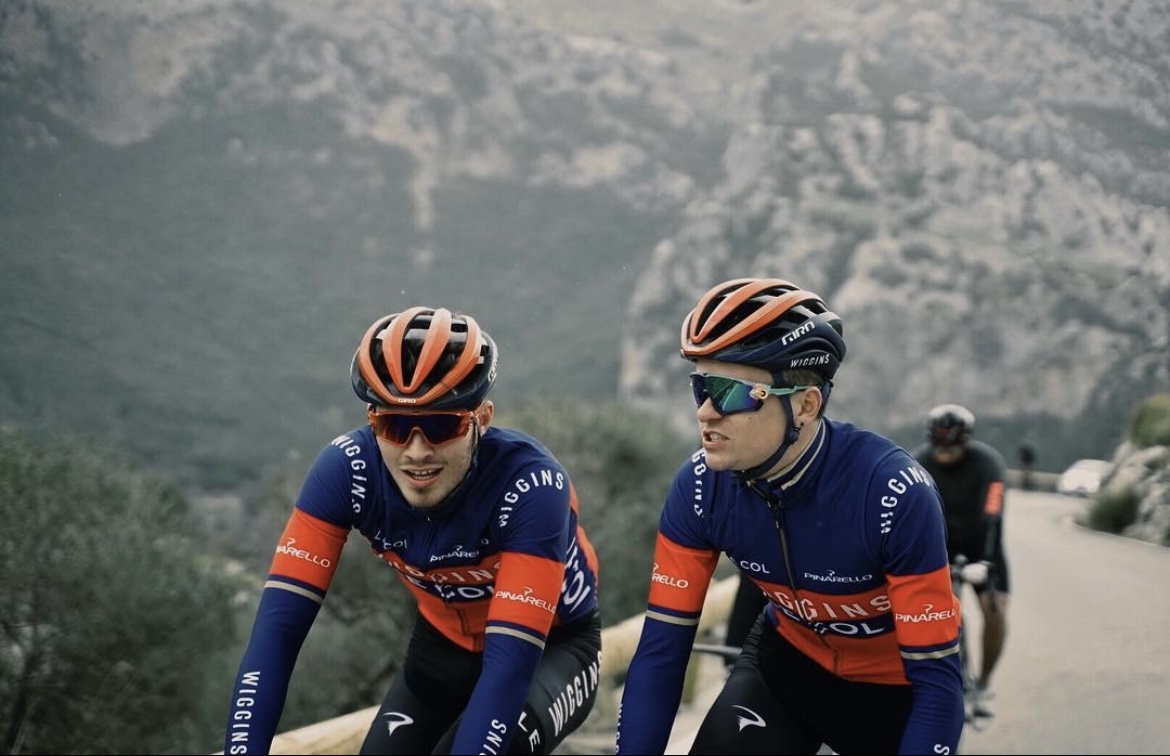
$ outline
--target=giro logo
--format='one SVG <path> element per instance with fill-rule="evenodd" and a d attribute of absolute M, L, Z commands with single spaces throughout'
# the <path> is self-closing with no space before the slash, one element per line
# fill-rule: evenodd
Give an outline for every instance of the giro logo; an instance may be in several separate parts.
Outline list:
<path fill-rule="evenodd" d="M 745 727 L 752 726 L 766 727 L 766 723 L 759 714 L 741 705 L 734 705 L 732 708 L 740 710 L 743 713 L 737 716 L 738 726 L 739 731 L 742 731 Z"/>
<path fill-rule="evenodd" d="M 387 737 L 391 736 L 396 728 L 402 725 L 414 724 L 414 719 L 405 713 L 397 712 L 387 712 L 382 715 L 388 718 L 387 725 Z"/>
<path fill-rule="evenodd" d="M 805 335 L 812 331 L 815 325 L 812 321 L 808 321 L 781 338 L 781 344 L 786 345 L 790 344 Z"/>

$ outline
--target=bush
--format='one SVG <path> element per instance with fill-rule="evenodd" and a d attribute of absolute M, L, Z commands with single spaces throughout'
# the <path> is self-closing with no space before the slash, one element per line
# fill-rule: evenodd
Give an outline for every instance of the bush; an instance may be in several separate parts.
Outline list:
<path fill-rule="evenodd" d="M 1131 439 L 1138 448 L 1147 448 L 1153 446 L 1170 446 L 1170 393 L 1162 393 L 1151 396 L 1140 405 L 1131 423 L 1130 434 Z"/>
<path fill-rule="evenodd" d="M 565 400 L 539 400 L 528 405 L 498 410 L 495 423 L 524 430 L 543 442 L 567 469 L 580 498 L 582 524 L 596 550 L 600 564 L 599 602 L 604 626 L 613 624 L 645 610 L 659 515 L 673 475 L 694 448 L 670 430 L 664 422 L 619 403 L 592 404 Z"/>
<path fill-rule="evenodd" d="M 1127 527 L 1135 522 L 1137 516 L 1140 498 L 1136 490 L 1131 486 L 1120 488 L 1104 488 L 1098 492 L 1086 514 L 1085 524 L 1092 529 L 1119 534 Z"/>
<path fill-rule="evenodd" d="M 222 725 L 223 696 L 213 695 L 212 680 L 227 676 L 224 653 L 236 636 L 230 602 L 235 585 L 215 560 L 205 558 L 185 500 L 171 482 L 142 474 L 104 445 L 80 439 L 25 436 L 0 427 L 0 607 L 0 713 L 0 753 L 192 753 L 208 744 L 207 732 Z"/>

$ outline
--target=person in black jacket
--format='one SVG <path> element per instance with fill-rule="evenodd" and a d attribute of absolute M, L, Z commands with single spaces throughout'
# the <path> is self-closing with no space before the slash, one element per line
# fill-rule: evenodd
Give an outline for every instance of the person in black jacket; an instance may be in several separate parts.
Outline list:
<path fill-rule="evenodd" d="M 1004 648 L 1007 632 L 1007 613 L 1010 590 L 1010 577 L 1003 541 L 1006 465 L 1002 455 L 992 446 L 972 438 L 975 426 L 975 416 L 969 409 L 957 404 L 941 404 L 928 411 L 926 442 L 914 450 L 914 456 L 936 481 L 944 505 L 948 534 L 948 553 L 952 563 L 960 553 L 972 563 L 981 562 L 987 565 L 987 581 L 975 586 L 983 617 L 979 685 L 982 703 L 990 697 L 990 682 Z"/>
<path fill-rule="evenodd" d="M 1021 487 L 1025 490 L 1030 490 L 1034 488 L 1035 484 L 1032 475 L 1036 460 L 1036 453 L 1034 448 L 1031 443 L 1026 440 L 1020 443 L 1018 450 L 1020 471 L 1021 471 Z"/>

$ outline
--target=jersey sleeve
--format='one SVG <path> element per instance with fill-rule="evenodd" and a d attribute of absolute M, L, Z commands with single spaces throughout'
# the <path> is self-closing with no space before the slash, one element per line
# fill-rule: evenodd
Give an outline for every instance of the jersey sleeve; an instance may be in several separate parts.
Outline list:
<path fill-rule="evenodd" d="M 308 513 L 298 506 L 288 520 L 275 549 L 268 576 L 263 588 L 247 646 L 237 672 L 229 709 L 224 748 L 224 754 L 268 753 L 279 722 L 296 659 L 319 610 L 336 569 L 350 528 L 325 521 Z M 326 478 L 330 463 L 322 456 L 313 468 Z"/>
<path fill-rule="evenodd" d="M 295 509 L 278 543 L 268 578 L 264 585 L 248 644 L 238 669 L 229 712 L 224 754 L 268 753 L 281 715 L 295 661 L 322 603 L 349 531 L 323 522 Z"/>
<path fill-rule="evenodd" d="M 703 504 L 693 503 L 696 484 L 707 472 L 698 455 L 695 460 L 681 468 L 670 489 L 663 510 L 656 539 L 647 610 L 637 648 L 630 663 L 619 709 L 617 731 L 617 753 L 650 754 L 664 752 L 681 698 L 685 674 L 706 596 L 719 554 L 704 534 Z"/>
<path fill-rule="evenodd" d="M 1001 562 L 1003 555 L 1002 533 L 1006 490 L 1006 464 L 1000 456 L 989 448 L 984 465 L 984 476 L 986 483 L 983 490 L 982 519 L 984 530 L 984 539 L 982 559 L 995 563 Z"/>
<path fill-rule="evenodd" d="M 896 633 L 907 679 L 912 685 L 912 704 L 901 746 L 900 753 L 955 753 L 963 723 L 962 684 L 958 658 L 959 604 L 951 588 L 942 505 L 934 486 L 925 482 L 930 476 L 908 457 L 897 456 L 884 465 L 876 483 L 888 493 L 879 493 L 878 500 L 897 504 L 879 509 L 875 532 L 883 533 L 882 552 L 889 586 Z"/>
<path fill-rule="evenodd" d="M 571 490 L 564 472 L 556 468 L 549 480 L 561 480 L 563 484 L 535 486 L 508 504 L 506 522 L 498 528 L 503 542 L 499 569 L 488 611 L 482 670 L 459 725 L 453 744 L 454 753 L 493 753 L 500 738 L 507 742 L 513 735 L 552 625 L 563 588 L 566 555 L 572 542 Z M 546 468 L 537 467 L 528 474 L 543 476 Z"/>

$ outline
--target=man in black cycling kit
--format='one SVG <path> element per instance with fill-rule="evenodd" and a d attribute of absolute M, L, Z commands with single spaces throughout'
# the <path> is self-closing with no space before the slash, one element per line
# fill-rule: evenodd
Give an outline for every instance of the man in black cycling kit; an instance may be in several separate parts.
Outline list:
<path fill-rule="evenodd" d="M 985 709 L 992 676 L 1003 651 L 1007 630 L 1006 618 L 1010 588 L 1009 573 L 1003 543 L 1003 517 L 1005 494 L 1006 464 L 1001 454 L 991 446 L 972 438 L 976 419 L 969 409 L 957 404 L 943 404 L 930 409 L 927 420 L 927 441 L 914 450 L 915 457 L 936 481 L 944 505 L 948 534 L 948 552 L 951 562 L 961 553 L 971 562 L 985 562 L 988 566 L 988 581 L 974 586 L 979 599 L 983 620 L 979 673 L 980 706 Z"/>

